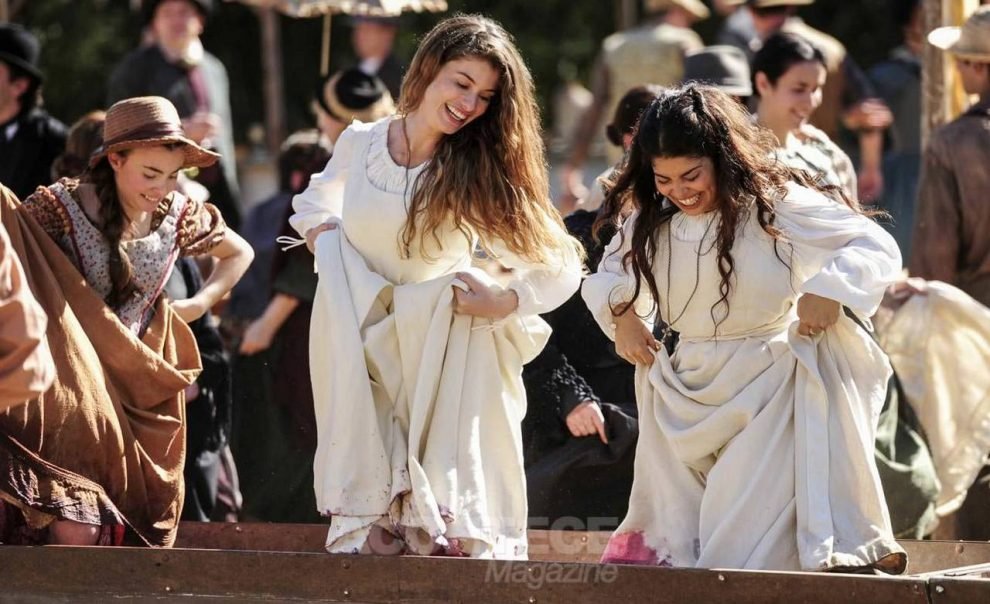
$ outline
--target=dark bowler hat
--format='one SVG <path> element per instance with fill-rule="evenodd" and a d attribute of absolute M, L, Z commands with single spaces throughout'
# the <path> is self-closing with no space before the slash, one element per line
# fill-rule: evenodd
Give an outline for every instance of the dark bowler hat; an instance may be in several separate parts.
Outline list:
<path fill-rule="evenodd" d="M 12 66 L 19 68 L 28 74 L 38 82 L 43 81 L 43 75 L 37 65 L 40 53 L 40 44 L 34 35 L 18 24 L 7 23 L 0 25 L 0 60 Z"/>
<path fill-rule="evenodd" d="M 372 122 L 395 112 L 393 100 L 383 82 L 377 77 L 368 75 L 356 68 L 350 68 L 334 74 L 319 83 L 316 95 L 316 102 L 322 110 L 332 117 L 347 124 L 356 119 L 363 122 Z"/>
<path fill-rule="evenodd" d="M 745 54 L 739 49 L 733 46 L 725 45 L 716 45 L 707 47 L 687 54 L 684 61 L 683 83 L 694 82 L 711 85 L 732 96 L 747 97 L 753 95 L 750 73 L 750 68 Z"/>
<path fill-rule="evenodd" d="M 185 0 L 194 6 L 200 13 L 204 19 L 208 18 L 212 13 L 214 8 L 213 0 Z M 143 15 L 146 23 L 150 23 L 153 19 L 157 7 L 166 0 L 145 0 L 143 3 Z"/>

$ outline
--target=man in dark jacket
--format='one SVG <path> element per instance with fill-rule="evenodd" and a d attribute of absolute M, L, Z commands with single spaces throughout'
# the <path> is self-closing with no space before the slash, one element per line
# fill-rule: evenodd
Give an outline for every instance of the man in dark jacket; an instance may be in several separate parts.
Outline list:
<path fill-rule="evenodd" d="M 152 95 L 166 97 L 176 106 L 187 135 L 198 143 L 219 152 L 223 158 L 214 167 L 202 169 L 196 179 L 210 191 L 210 202 L 219 208 L 227 224 L 236 231 L 240 227 L 239 189 L 237 180 L 227 71 L 219 59 L 204 50 L 200 38 L 213 5 L 212 0 L 150 0 L 145 3 L 145 14 L 154 42 L 129 53 L 114 70 L 109 80 L 108 105 L 125 98 Z"/>
<path fill-rule="evenodd" d="M 394 54 L 394 46 L 398 31 L 398 17 L 372 17 L 360 16 L 352 18 L 352 46 L 358 62 L 356 67 L 369 76 L 375 76 L 385 83 L 393 99 L 398 100 L 405 66 Z"/>
<path fill-rule="evenodd" d="M 6 185 L 21 199 L 32 193 L 37 186 L 52 184 L 51 165 L 55 158 L 64 150 L 67 130 L 64 124 L 50 116 L 38 106 L 43 75 L 38 66 L 40 44 L 33 34 L 16 24 L 1 24 L 0 29 L 0 182 Z"/>

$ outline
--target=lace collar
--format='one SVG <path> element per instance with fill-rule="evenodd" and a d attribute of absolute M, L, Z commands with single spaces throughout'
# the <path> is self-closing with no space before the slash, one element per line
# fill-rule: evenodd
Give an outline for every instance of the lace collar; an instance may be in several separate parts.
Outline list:
<path fill-rule="evenodd" d="M 376 123 L 370 132 L 370 139 L 367 156 L 366 167 L 367 176 L 372 185 L 384 192 L 401 195 L 405 192 L 411 195 L 416 179 L 429 163 L 427 161 L 419 165 L 408 169 L 397 164 L 389 152 L 387 140 L 389 124 L 397 118 L 385 118 Z"/>

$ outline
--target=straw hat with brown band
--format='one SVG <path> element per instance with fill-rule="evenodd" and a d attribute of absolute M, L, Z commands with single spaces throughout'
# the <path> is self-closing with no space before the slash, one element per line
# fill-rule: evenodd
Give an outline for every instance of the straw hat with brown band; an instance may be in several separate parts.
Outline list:
<path fill-rule="evenodd" d="M 103 144 L 93 154 L 90 159 L 90 166 L 94 166 L 108 153 L 142 147 L 160 146 L 173 144 L 180 145 L 185 155 L 184 168 L 210 166 L 220 159 L 220 155 L 201 147 L 185 135 L 177 111 L 172 103 L 163 97 L 150 96 L 125 99 L 116 103 L 107 111 L 103 132 Z"/>
<path fill-rule="evenodd" d="M 977 9 L 964 23 L 961 27 L 943 27 L 933 30 L 928 36 L 928 41 L 933 45 L 950 53 L 959 58 L 972 61 L 990 63 L 990 6 L 984 5 Z"/>

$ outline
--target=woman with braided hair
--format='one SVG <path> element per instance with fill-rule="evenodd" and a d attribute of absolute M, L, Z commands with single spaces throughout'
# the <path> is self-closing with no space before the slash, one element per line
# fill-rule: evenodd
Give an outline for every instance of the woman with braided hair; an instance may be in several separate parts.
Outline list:
<path fill-rule="evenodd" d="M 102 144 L 89 160 L 89 168 L 80 179 L 65 178 L 48 187 L 41 187 L 20 205 L 5 200 L 3 221 L 21 244 L 29 247 L 28 277 L 50 319 L 47 333 L 56 363 L 56 384 L 41 397 L 0 415 L 0 541 L 86 545 L 132 543 L 166 547 L 173 543 L 183 498 L 182 472 L 185 440 L 185 389 L 192 384 L 202 367 L 193 337 L 186 324 L 200 317 L 236 283 L 254 256 L 249 245 L 226 227 L 216 207 L 189 199 L 175 190 L 178 173 L 184 168 L 210 166 L 218 157 L 184 136 L 176 109 L 163 97 L 143 97 L 119 101 L 107 111 Z M 218 259 L 214 270 L 197 294 L 170 303 L 161 295 L 177 257 L 207 254 Z"/>
<path fill-rule="evenodd" d="M 583 296 L 602 329 L 615 340 L 617 353 L 637 365 L 636 394 L 640 412 L 640 432 L 629 512 L 607 547 L 605 561 L 675 566 L 903 573 L 907 557 L 894 539 L 873 455 L 876 421 L 890 373 L 888 360 L 870 337 L 840 311 L 843 305 L 864 319 L 875 311 L 887 286 L 898 278 L 901 264 L 895 241 L 836 189 L 820 190 L 805 173 L 793 170 L 775 159 L 773 133 L 756 126 L 737 102 L 713 88 L 692 85 L 663 94 L 643 113 L 627 165 L 606 200 L 599 225 L 617 224 L 628 196 L 635 208 L 607 248 L 598 272 L 584 281 Z M 647 324 L 661 319 L 680 335 L 672 355 L 656 341 Z"/>

